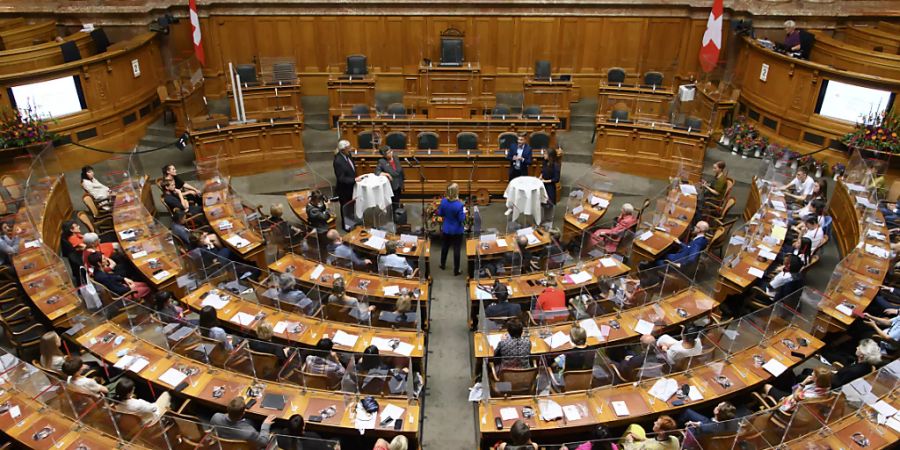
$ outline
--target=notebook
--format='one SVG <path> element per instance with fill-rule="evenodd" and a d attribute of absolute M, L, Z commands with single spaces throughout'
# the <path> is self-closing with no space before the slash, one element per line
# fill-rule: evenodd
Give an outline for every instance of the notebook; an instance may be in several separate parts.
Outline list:
<path fill-rule="evenodd" d="M 284 395 L 278 394 L 270 394 L 266 393 L 263 397 L 261 405 L 262 408 L 276 410 L 281 411 L 284 409 L 286 402 Z"/>

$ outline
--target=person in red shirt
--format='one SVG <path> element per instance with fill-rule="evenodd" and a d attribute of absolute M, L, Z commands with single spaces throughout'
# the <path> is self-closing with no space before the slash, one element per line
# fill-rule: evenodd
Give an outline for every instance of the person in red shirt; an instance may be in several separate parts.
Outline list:
<path fill-rule="evenodd" d="M 537 304 L 537 309 L 541 311 L 548 311 L 566 309 L 566 300 L 564 291 L 557 288 L 551 285 L 545 288 L 538 297 Z"/>

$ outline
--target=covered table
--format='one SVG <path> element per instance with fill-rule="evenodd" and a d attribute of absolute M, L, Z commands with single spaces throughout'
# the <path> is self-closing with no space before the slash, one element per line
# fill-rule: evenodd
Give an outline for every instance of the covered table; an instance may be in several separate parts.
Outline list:
<path fill-rule="evenodd" d="M 371 207 L 377 207 L 381 210 L 387 210 L 391 203 L 393 192 L 387 177 L 370 174 L 366 174 L 356 184 L 354 189 L 353 198 L 355 201 L 355 211 L 356 217 L 362 217 L 365 210 Z"/>
<path fill-rule="evenodd" d="M 520 214 L 524 214 L 533 216 L 536 223 L 540 223 L 542 214 L 542 204 L 548 202 L 548 195 L 543 182 L 539 178 L 528 176 L 520 176 L 510 181 L 504 194 L 507 208 L 506 215 L 512 214 L 511 220 L 515 221 Z"/>

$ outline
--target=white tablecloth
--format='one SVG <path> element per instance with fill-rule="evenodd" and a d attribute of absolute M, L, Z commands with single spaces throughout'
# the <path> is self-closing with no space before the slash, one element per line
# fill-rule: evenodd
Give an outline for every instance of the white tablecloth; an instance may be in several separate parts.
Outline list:
<path fill-rule="evenodd" d="M 371 207 L 377 207 L 382 210 L 386 210 L 391 203 L 393 192 L 387 177 L 379 176 L 372 174 L 367 174 L 359 181 L 355 185 L 353 197 L 355 201 L 355 213 L 357 218 L 362 218 L 365 210 Z"/>
<path fill-rule="evenodd" d="M 537 224 L 541 223 L 542 210 L 541 205 L 548 201 L 548 195 L 544 183 L 535 177 L 525 176 L 521 176 L 510 181 L 504 194 L 506 199 L 507 213 L 511 213 L 511 220 L 516 220 L 520 214 L 524 214 L 533 216 Z"/>

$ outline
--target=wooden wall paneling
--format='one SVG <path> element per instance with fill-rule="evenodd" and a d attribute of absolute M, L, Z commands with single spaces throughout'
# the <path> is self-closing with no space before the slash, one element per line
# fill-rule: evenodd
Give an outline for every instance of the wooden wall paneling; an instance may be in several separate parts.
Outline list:
<path fill-rule="evenodd" d="M 498 34 L 499 24 L 496 18 L 484 17 L 475 17 L 473 20 L 473 33 L 479 37 L 476 45 L 478 50 L 479 60 L 483 71 L 487 73 L 497 73 L 497 69 L 499 49 Z"/>
<path fill-rule="evenodd" d="M 641 75 L 647 71 L 661 71 L 665 76 L 665 84 L 670 84 L 679 67 L 684 40 L 687 34 L 683 32 L 689 21 L 681 18 L 653 18 L 648 20 L 647 27 L 642 31 L 643 45 L 641 53 L 643 57 Z"/>
<path fill-rule="evenodd" d="M 301 47 L 295 44 L 301 40 L 294 34 L 297 29 L 295 18 L 290 16 L 260 16 L 254 24 L 257 31 L 256 42 L 256 51 L 258 56 L 273 57 L 284 57 L 293 58 L 299 71 L 303 66 L 301 60 L 304 55 L 298 54 Z M 244 64 L 250 61 L 239 61 Z"/>
<path fill-rule="evenodd" d="M 403 36 L 402 42 L 405 48 L 403 66 L 403 73 L 413 73 L 417 72 L 419 65 L 423 58 L 429 57 L 428 40 L 422 37 L 427 33 L 428 26 L 426 18 L 422 17 L 403 17 L 402 21 L 403 25 L 401 32 Z"/>
<path fill-rule="evenodd" d="M 496 24 L 491 38 L 490 43 L 494 48 L 494 52 L 496 59 L 495 69 L 497 73 L 505 73 L 514 72 L 515 64 L 515 54 L 510 44 L 514 39 L 516 34 L 515 29 L 516 25 L 514 19 L 506 17 L 493 18 Z"/>
<path fill-rule="evenodd" d="M 558 19 L 550 18 L 521 17 L 517 19 L 518 27 L 515 45 L 517 66 L 515 71 L 528 74 L 534 74 L 535 60 L 550 60 L 552 67 L 556 66 L 553 56 L 554 43 L 557 37 L 556 31 Z"/>
<path fill-rule="evenodd" d="M 257 40 L 260 35 L 257 29 L 256 24 L 260 17 L 229 16 L 218 16 L 214 18 L 218 31 L 217 36 L 220 41 L 217 49 L 221 54 L 221 63 L 224 71 L 226 71 L 229 63 L 236 65 L 258 62 L 258 56 L 280 56 L 268 54 L 260 54 L 257 44 Z"/>
<path fill-rule="evenodd" d="M 5 30 L 19 27 L 25 24 L 24 18 L 18 17 L 13 18 L 0 18 L 0 30 Z"/>
<path fill-rule="evenodd" d="M 381 51 L 386 57 L 382 65 L 382 69 L 388 72 L 398 73 L 403 72 L 406 61 L 412 61 L 421 60 L 420 56 L 420 49 L 416 44 L 416 40 L 406 38 L 406 25 L 403 17 L 395 16 L 385 17 L 381 25 L 382 29 L 381 33 L 384 37 Z"/>
<path fill-rule="evenodd" d="M 61 43 L 53 41 L 47 43 L 8 50 L 0 51 L 0 74 L 8 74 L 21 72 L 59 65 L 64 63 L 60 47 Z M 82 58 L 95 54 L 95 47 L 89 33 L 78 32 L 65 38 L 66 42 L 75 42 Z"/>
<path fill-rule="evenodd" d="M 877 29 L 896 35 L 900 35 L 900 24 L 893 23 L 884 21 L 877 22 Z"/>
<path fill-rule="evenodd" d="M 837 69 L 862 73 L 895 80 L 900 79 L 900 55 L 876 52 L 857 46 L 836 40 L 821 33 L 814 33 L 816 37 L 816 42 L 810 55 L 810 61 L 832 66 Z"/>
<path fill-rule="evenodd" d="M 555 48 L 556 54 L 555 64 L 553 68 L 554 72 L 567 73 L 575 73 L 578 66 L 577 58 L 579 41 L 578 27 L 579 19 L 566 17 L 562 17 L 558 19 L 559 28 L 555 35 L 557 39 Z"/>

